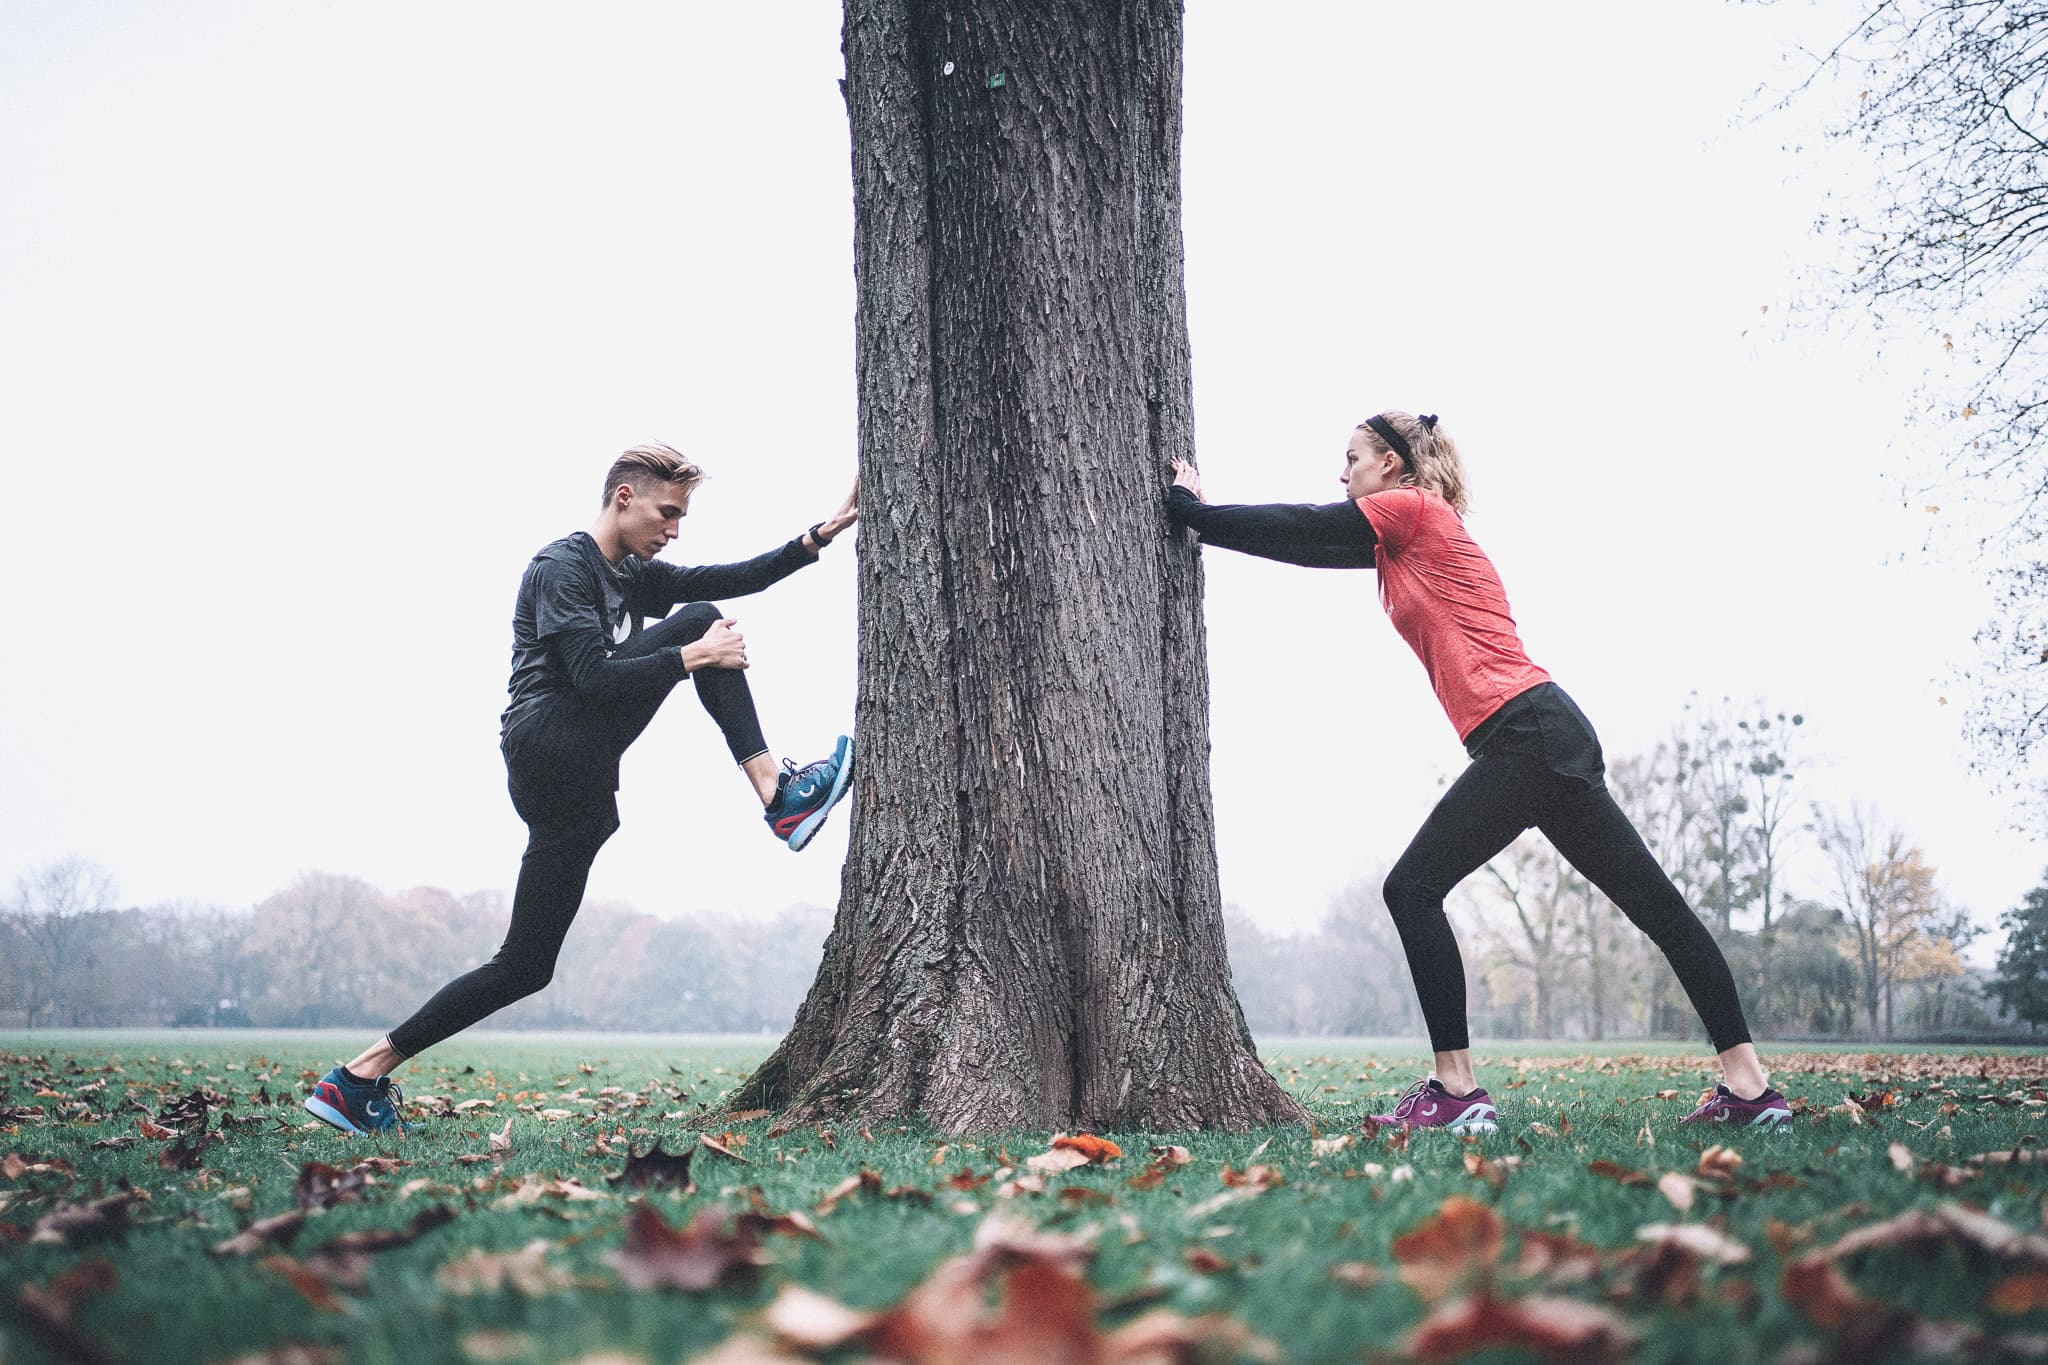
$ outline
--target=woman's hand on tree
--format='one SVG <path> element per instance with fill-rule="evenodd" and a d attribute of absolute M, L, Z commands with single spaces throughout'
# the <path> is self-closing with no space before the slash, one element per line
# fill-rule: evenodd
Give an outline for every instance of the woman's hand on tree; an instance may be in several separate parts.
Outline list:
<path fill-rule="evenodd" d="M 833 515 L 823 520 L 819 525 L 819 534 L 828 540 L 858 520 L 859 514 L 858 502 L 859 494 L 859 484 L 857 478 L 848 496 Z"/>
<path fill-rule="evenodd" d="M 1174 475 L 1173 485 L 1188 489 L 1199 500 L 1207 501 L 1204 497 L 1199 472 L 1193 465 L 1177 457 L 1173 457 L 1170 462 Z"/>

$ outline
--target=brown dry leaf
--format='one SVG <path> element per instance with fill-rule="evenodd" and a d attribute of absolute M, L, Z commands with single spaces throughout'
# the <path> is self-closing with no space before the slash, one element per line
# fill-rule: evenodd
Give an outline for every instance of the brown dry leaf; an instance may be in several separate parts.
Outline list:
<path fill-rule="evenodd" d="M 1626 1186 L 1651 1183 L 1651 1178 L 1642 1172 L 1625 1167 L 1606 1159 L 1599 1159 L 1588 1164 L 1587 1168 L 1590 1173 Z"/>
<path fill-rule="evenodd" d="M 1421 1362 L 1452 1361 L 1478 1351 L 1498 1347 L 1513 1347 L 1550 1361 L 1584 1365 L 1627 1358 L 1634 1338 L 1622 1320 L 1603 1309 L 1566 1298 L 1537 1296 L 1512 1301 L 1484 1292 L 1438 1307 L 1408 1336 L 1406 1353 Z"/>
<path fill-rule="evenodd" d="M 1710 1180 L 1728 1180 L 1734 1178 L 1743 1162 L 1741 1154 L 1728 1146 L 1711 1145 L 1702 1152 L 1695 1173 L 1699 1177 Z"/>
<path fill-rule="evenodd" d="M 1176 1145 L 1159 1145 L 1150 1147 L 1150 1152 L 1156 1165 L 1166 1170 L 1171 1170 L 1191 1163 L 1194 1159 L 1188 1148 Z"/>
<path fill-rule="evenodd" d="M 24 1285 L 20 1292 L 20 1302 L 44 1320 L 63 1325 L 70 1323 L 79 1303 L 112 1289 L 119 1281 L 112 1263 L 102 1258 L 93 1258 L 76 1264 L 56 1276 L 46 1285 Z"/>
<path fill-rule="evenodd" d="M 1818 1326 L 1828 1330 L 1838 1330 L 1850 1324 L 1872 1308 L 1872 1302 L 1859 1294 L 1823 1252 L 1801 1257 L 1786 1263 L 1780 1281 L 1780 1296 L 1802 1311 Z"/>
<path fill-rule="evenodd" d="M 1503 1186 L 1509 1173 L 1521 1164 L 1521 1157 L 1512 1155 L 1489 1159 L 1479 1152 L 1467 1152 L 1462 1160 L 1468 1174 L 1485 1181 L 1497 1190 Z"/>
<path fill-rule="evenodd" d="M 997 1186 L 995 1193 L 998 1198 L 1011 1199 L 1024 1194 L 1043 1194 L 1047 1188 L 1045 1175 L 1039 1174 L 1030 1174 L 1003 1181 Z"/>
<path fill-rule="evenodd" d="M 358 1167 L 345 1173 L 335 1167 L 313 1160 L 302 1165 L 294 1186 L 293 1195 L 296 1206 L 301 1210 L 324 1209 L 346 1202 L 362 1202 L 364 1189 L 375 1179 L 369 1172 Z"/>
<path fill-rule="evenodd" d="M 1902 1143 L 1894 1142 L 1888 1146 L 1888 1156 L 1895 1170 L 1905 1172 L 1913 1169 L 1915 1159 L 1910 1149 Z"/>
<path fill-rule="evenodd" d="M 856 1175 L 848 1177 L 831 1188 L 814 1208 L 820 1216 L 827 1216 L 834 1211 L 841 1200 L 859 1191 L 877 1194 L 881 1193 L 881 1178 L 879 1174 L 863 1165 Z"/>
<path fill-rule="evenodd" d="M 759 1207 L 739 1215 L 740 1224 L 757 1236 L 790 1235 L 803 1237 L 822 1242 L 826 1240 L 813 1221 L 802 1212 L 775 1213 Z"/>
<path fill-rule="evenodd" d="M 1694 1203 L 1697 1185 L 1690 1177 L 1674 1172 L 1667 1172 L 1656 1179 L 1658 1191 L 1681 1213 L 1689 1212 Z"/>
<path fill-rule="evenodd" d="M 1537 1229 L 1523 1231 L 1518 1256 L 1511 1269 L 1515 1275 L 1544 1277 L 1554 1284 L 1574 1283 L 1591 1278 L 1602 1269 L 1605 1259 L 1600 1249 L 1565 1233 L 1553 1233 Z"/>
<path fill-rule="evenodd" d="M 695 1292 L 710 1289 L 723 1281 L 749 1276 L 766 1261 L 751 1230 L 743 1225 L 727 1230 L 731 1220 L 723 1208 L 702 1209 L 681 1232 L 666 1222 L 652 1205 L 637 1202 L 628 1220 L 625 1247 L 607 1258 L 628 1286 L 635 1289 L 672 1288 Z"/>
<path fill-rule="evenodd" d="M 1220 1314 L 1207 1314 L 1190 1320 L 1165 1309 L 1154 1309 L 1101 1340 L 1102 1365 L 1188 1365 L 1201 1360 L 1249 1358 L 1260 1361 L 1279 1361 L 1281 1355 L 1273 1345 L 1253 1335 L 1245 1326 Z"/>
<path fill-rule="evenodd" d="M 768 1339 L 747 1333 L 737 1333 L 708 1352 L 690 1357 L 687 1365 L 808 1365 L 811 1356 L 790 1354 Z M 643 1359 L 619 1359 L 603 1362 L 588 1357 L 571 1365 L 648 1365 Z"/>
<path fill-rule="evenodd" d="M 1391 1252 L 1400 1266 L 1400 1278 L 1426 1300 L 1440 1299 L 1471 1272 L 1492 1267 L 1501 1255 L 1505 1224 L 1491 1208 L 1467 1197 L 1454 1195 L 1444 1200 L 1431 1217 L 1392 1242 Z"/>
<path fill-rule="evenodd" d="M 1672 1224 L 1656 1223 L 1637 1228 L 1636 1240 L 1652 1244 L 1676 1246 L 1702 1259 L 1725 1265 L 1740 1264 L 1750 1259 L 1750 1249 L 1714 1228 L 1703 1224 Z"/>
<path fill-rule="evenodd" d="M 511 1132 L 514 1120 L 509 1115 L 502 1129 L 497 1133 L 488 1135 L 489 1150 L 492 1155 L 501 1159 L 512 1152 Z"/>
<path fill-rule="evenodd" d="M 506 1209 L 536 1205 L 546 1198 L 567 1202 L 608 1201 L 615 1196 L 606 1192 L 597 1191 L 581 1184 L 579 1180 L 536 1176 L 520 1178 L 509 1193 L 494 1202 L 493 1208 Z"/>
<path fill-rule="evenodd" d="M 442 1265 L 436 1273 L 436 1283 L 446 1292 L 463 1296 L 498 1292 L 509 1288 L 526 1297 L 538 1297 L 558 1288 L 569 1287 L 575 1278 L 566 1271 L 545 1264 L 549 1243 L 543 1239 L 534 1239 L 517 1252 L 497 1253 L 473 1250 Z"/>
<path fill-rule="evenodd" d="M 1155 1163 L 1129 1179 L 1126 1183 L 1131 1189 L 1141 1191 L 1156 1188 L 1164 1183 L 1165 1173 Z"/>
<path fill-rule="evenodd" d="M 1065 1255 L 1054 1257 L 1030 1249 L 1046 1236 L 991 1219 L 977 1232 L 977 1251 L 945 1261 L 893 1308 L 879 1315 L 864 1337 L 874 1356 L 924 1365 L 1037 1365 L 1041 1362 L 1086 1362 L 1101 1359 L 1092 1292 Z"/>
<path fill-rule="evenodd" d="M 154 1141 L 168 1141 L 179 1136 L 177 1130 L 157 1123 L 148 1118 L 142 1118 L 137 1121 L 137 1128 L 142 1136 Z"/>
<path fill-rule="evenodd" d="M 261 1264 L 283 1277 L 313 1308 L 323 1312 L 341 1313 L 345 1306 L 335 1295 L 329 1280 L 286 1255 L 274 1254 L 265 1258 Z"/>
<path fill-rule="evenodd" d="M 2048 1270 L 2035 1269 L 2006 1276 L 1994 1286 L 1986 1304 L 1993 1311 L 2006 1314 L 2025 1314 L 2048 1308 Z"/>
<path fill-rule="evenodd" d="M 808 1352 L 820 1352 L 834 1349 L 859 1336 L 873 1324 L 878 1314 L 853 1310 L 828 1297 L 797 1285 L 785 1285 L 761 1315 L 761 1324 L 779 1338 Z"/>
<path fill-rule="evenodd" d="M 1234 1270 L 1235 1263 L 1206 1247 L 1197 1245 L 1186 1248 L 1182 1256 L 1190 1269 L 1200 1274 L 1216 1274 Z"/>
<path fill-rule="evenodd" d="M 1339 1283 L 1359 1288 L 1372 1288 L 1382 1280 L 1382 1271 L 1370 1262 L 1352 1261 L 1333 1265 L 1329 1272 L 1330 1278 Z"/>
<path fill-rule="evenodd" d="M 629 1144 L 624 1168 L 618 1176 L 606 1178 L 608 1184 L 634 1190 L 665 1187 L 687 1190 L 693 1188 L 690 1176 L 690 1165 L 693 1151 L 674 1154 L 665 1152 L 658 1138 L 646 1154 L 635 1155 Z"/>
<path fill-rule="evenodd" d="M 288 1247 L 301 1230 L 308 1213 L 305 1209 L 294 1209 L 272 1217 L 254 1221 L 240 1233 L 213 1246 L 210 1254 L 217 1258 L 246 1256 L 272 1245 Z"/>
<path fill-rule="evenodd" d="M 717 1154 L 744 1164 L 752 1164 L 749 1160 L 739 1155 L 738 1149 L 746 1144 L 747 1139 L 745 1135 L 728 1131 L 715 1136 L 700 1132 L 698 1135 L 699 1145 L 712 1151 Z"/>
<path fill-rule="evenodd" d="M 1028 1170 L 1043 1174 L 1057 1174 L 1089 1164 L 1090 1158 L 1083 1152 L 1071 1148 L 1055 1147 L 1047 1151 L 1027 1158 L 1025 1165 Z"/>
<path fill-rule="evenodd" d="M 124 1235 L 129 1230 L 131 1213 L 146 1199 L 139 1191 L 125 1191 L 80 1205 L 60 1199 L 52 1210 L 37 1221 L 28 1240 L 29 1244 L 56 1244 L 76 1247 Z"/>
<path fill-rule="evenodd" d="M 159 1154 L 157 1165 L 162 1169 L 173 1171 L 188 1171 L 201 1169 L 205 1138 L 201 1137 L 193 1141 L 181 1140 L 164 1148 Z"/>
<path fill-rule="evenodd" d="M 1337 1154 L 1354 1143 L 1355 1139 L 1354 1135 L 1347 1133 L 1331 1138 L 1316 1138 L 1311 1140 L 1312 1154 L 1318 1158 Z"/>
<path fill-rule="evenodd" d="M 1955 1242 L 1998 1256 L 2017 1257 L 2048 1263 L 2048 1237 L 2022 1233 L 1995 1217 L 1954 1203 L 1944 1203 L 1931 1212 L 1915 1209 L 1846 1234 L 1820 1254 L 1838 1260 L 1864 1251 L 1903 1247 L 1929 1247 Z"/>
<path fill-rule="evenodd" d="M 1226 1163 L 1221 1173 L 1221 1180 L 1226 1186 L 1239 1187 L 1260 1191 L 1276 1188 L 1285 1183 L 1281 1172 L 1270 1166 L 1262 1164 L 1250 1164 L 1240 1173 Z"/>

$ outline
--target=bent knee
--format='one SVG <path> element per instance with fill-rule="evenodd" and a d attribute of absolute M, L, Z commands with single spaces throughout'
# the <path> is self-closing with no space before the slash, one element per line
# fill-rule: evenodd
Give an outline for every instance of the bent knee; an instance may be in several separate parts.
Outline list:
<path fill-rule="evenodd" d="M 672 618 L 685 624 L 690 630 L 701 634 L 726 615 L 716 603 L 702 602 L 690 602 L 678 608 Z"/>

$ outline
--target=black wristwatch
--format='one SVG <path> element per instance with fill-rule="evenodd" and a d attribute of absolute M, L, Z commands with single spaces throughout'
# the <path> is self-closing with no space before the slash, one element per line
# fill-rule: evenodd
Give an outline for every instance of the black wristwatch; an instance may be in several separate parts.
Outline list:
<path fill-rule="evenodd" d="M 832 542 L 833 537 L 828 537 L 821 534 L 822 521 L 809 528 L 806 533 L 820 549 Z"/>

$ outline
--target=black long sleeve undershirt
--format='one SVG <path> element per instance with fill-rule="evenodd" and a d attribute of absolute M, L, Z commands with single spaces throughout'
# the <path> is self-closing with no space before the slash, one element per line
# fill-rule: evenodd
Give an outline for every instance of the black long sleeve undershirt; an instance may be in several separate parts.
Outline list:
<path fill-rule="evenodd" d="M 1376 537 L 1369 520 L 1355 502 L 1345 501 L 1327 504 L 1210 505 L 1201 501 L 1189 489 L 1176 485 L 1168 489 L 1167 512 L 1179 524 L 1196 531 L 1204 543 L 1298 566 L 1333 568 L 1374 568 Z"/>

